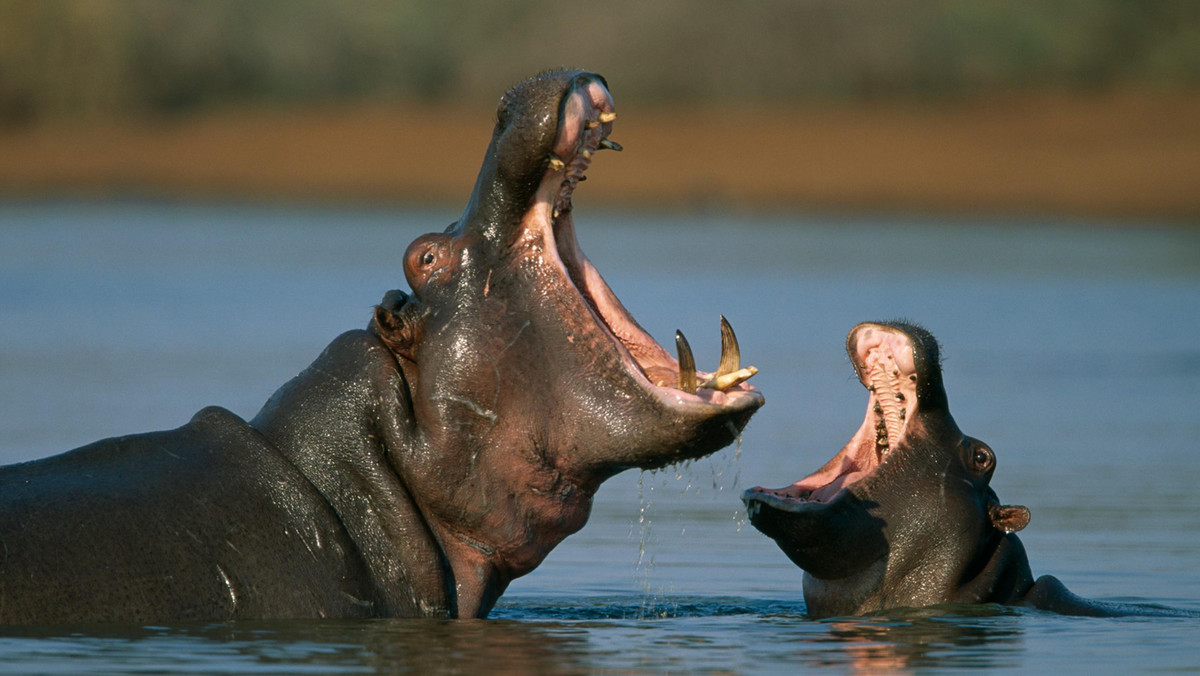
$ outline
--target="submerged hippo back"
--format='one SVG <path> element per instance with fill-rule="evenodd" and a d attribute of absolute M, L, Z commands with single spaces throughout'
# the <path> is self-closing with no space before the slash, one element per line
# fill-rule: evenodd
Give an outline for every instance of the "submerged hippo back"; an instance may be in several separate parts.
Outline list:
<path fill-rule="evenodd" d="M 374 605 L 357 557 L 334 513 L 303 475 L 242 420 L 225 409 L 207 408 L 179 429 L 108 439 L 48 459 L 0 468 L 0 624 L 223 619 L 241 617 L 300 617 L 368 615 Z"/>

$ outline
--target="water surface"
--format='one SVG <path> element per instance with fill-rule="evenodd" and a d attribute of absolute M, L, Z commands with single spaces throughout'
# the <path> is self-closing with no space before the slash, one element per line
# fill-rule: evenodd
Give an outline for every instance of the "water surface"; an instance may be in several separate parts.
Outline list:
<path fill-rule="evenodd" d="M 1200 231 L 1145 224 L 695 213 L 600 213 L 580 202 L 576 216 L 584 249 L 639 321 L 665 345 L 677 327 L 687 333 L 702 369 L 717 363 L 719 314 L 731 320 L 768 403 L 748 426 L 741 445 L 684 467 L 620 475 L 601 488 L 590 524 L 555 550 L 538 570 L 514 583 L 488 621 L 292 622 L 0 631 L 0 673 L 263 673 L 705 671 L 958 671 L 979 666 L 998 671 L 1200 671 L 1200 620 L 1163 618 L 1089 619 L 997 608 L 955 607 L 849 620 L 812 621 L 805 617 L 798 569 L 744 520 L 738 495 L 746 486 L 787 484 L 829 459 L 858 427 L 866 400 L 841 347 L 847 330 L 859 321 L 906 316 L 929 327 L 944 344 L 946 385 L 955 417 L 967 433 L 989 442 L 1000 460 L 993 485 L 1005 502 L 1028 505 L 1034 520 L 1022 534 L 1035 574 L 1053 573 L 1082 596 L 1200 610 L 1200 415 Z M 219 404 L 249 418 L 277 387 L 308 365 L 337 333 L 364 325 L 386 289 L 405 287 L 399 258 L 410 240 L 453 221 L 453 211 L 276 207 L 209 204 L 35 202 L 0 205 L 0 463 L 47 456 L 111 435 L 177 427 L 204 405 Z"/>

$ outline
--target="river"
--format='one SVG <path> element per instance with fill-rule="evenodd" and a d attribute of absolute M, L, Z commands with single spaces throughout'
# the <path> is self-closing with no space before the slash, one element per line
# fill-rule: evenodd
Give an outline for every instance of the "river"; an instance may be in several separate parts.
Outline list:
<path fill-rule="evenodd" d="M 667 346 L 675 328 L 686 332 L 702 369 L 717 363 L 720 314 L 730 319 L 768 403 L 749 424 L 739 445 L 682 467 L 619 475 L 601 488 L 590 523 L 556 549 L 539 569 L 512 584 L 488 621 L 360 621 L 248 622 L 146 627 L 0 629 L 0 673 L 582 673 L 831 671 L 835 673 L 958 672 L 968 667 L 1000 672 L 1200 671 L 1200 620 L 1187 618 L 1091 619 L 991 607 L 951 607 L 818 622 L 806 618 L 798 569 L 745 521 L 738 494 L 752 484 L 785 485 L 825 463 L 857 429 L 867 399 L 842 349 L 846 332 L 859 321 L 903 317 L 927 326 L 943 343 L 945 380 L 954 416 L 966 432 L 989 443 L 999 458 L 993 485 L 1004 502 L 1029 506 L 1033 523 L 1021 534 L 1035 574 L 1053 573 L 1083 597 L 1200 609 L 1200 230 L 1154 224 L 1019 218 L 601 211 L 581 201 L 576 217 L 583 248 L 641 324 Z M 452 222 L 453 210 L 205 203 L 33 201 L 0 203 L 0 464 L 45 457 L 108 436 L 176 427 L 205 405 L 220 404 L 247 418 L 343 330 L 364 326 L 384 290 L 405 287 L 399 259 L 411 239 Z"/>

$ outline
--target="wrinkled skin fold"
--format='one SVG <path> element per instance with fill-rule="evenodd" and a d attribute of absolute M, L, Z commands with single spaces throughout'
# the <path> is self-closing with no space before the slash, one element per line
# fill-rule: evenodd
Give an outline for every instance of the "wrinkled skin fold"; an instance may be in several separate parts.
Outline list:
<path fill-rule="evenodd" d="M 893 609 L 935 605 L 992 603 L 1024 606 L 1073 615 L 1187 615 L 1183 610 L 1093 601 L 1073 595 L 1058 579 L 1047 575 L 1034 580 L 1024 547 L 1015 533 L 1030 523 L 1027 507 L 1002 505 L 989 485 L 997 460 L 988 445 L 962 433 L 951 415 L 942 380 L 939 345 L 930 332 L 907 322 L 862 323 L 850 331 L 846 347 L 856 375 L 868 392 L 867 412 L 861 427 L 843 449 L 817 471 L 781 489 L 751 488 L 742 495 L 753 526 L 773 539 L 788 557 L 804 571 L 803 592 L 810 615 L 821 617 L 859 615 Z"/>
<path fill-rule="evenodd" d="M 559 541 L 585 525 L 599 483 L 626 468 L 654 468 L 712 453 L 733 441 L 764 400 L 741 376 L 687 372 L 684 377 L 720 384 L 682 392 L 678 362 L 641 329 L 581 251 L 575 238 L 572 196 L 597 151 L 620 149 L 608 136 L 617 114 L 603 77 L 581 71 L 554 71 L 521 82 L 503 96 L 477 181 L 459 221 L 414 241 L 404 254 L 403 270 L 411 291 L 391 291 L 377 307 L 367 329 L 344 333 L 305 371 L 277 391 L 249 424 L 222 408 L 208 408 L 176 430 L 109 439 L 47 459 L 0 469 L 0 622 L 6 625 L 308 617 L 485 617 L 510 581 L 533 570 Z"/>

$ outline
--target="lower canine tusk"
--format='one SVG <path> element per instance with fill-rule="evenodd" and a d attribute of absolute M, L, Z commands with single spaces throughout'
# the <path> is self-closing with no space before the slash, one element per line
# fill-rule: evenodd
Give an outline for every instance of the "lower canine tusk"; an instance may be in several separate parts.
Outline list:
<path fill-rule="evenodd" d="M 721 335 L 721 357 L 715 376 L 719 378 L 740 370 L 740 348 L 735 334 L 731 326 L 723 315 L 720 319 Z"/>
<path fill-rule="evenodd" d="M 697 390 L 697 382 L 694 357 L 689 344 L 681 331 L 677 330 L 675 338 L 678 356 L 679 370 L 679 389 L 689 394 L 695 394 Z"/>

